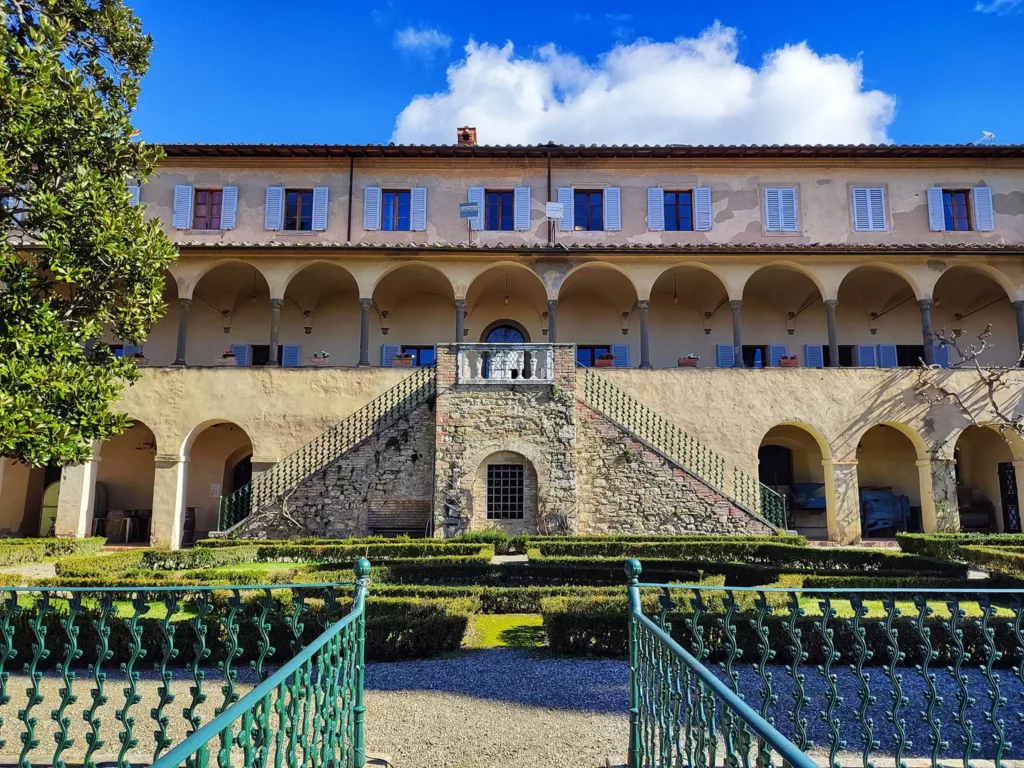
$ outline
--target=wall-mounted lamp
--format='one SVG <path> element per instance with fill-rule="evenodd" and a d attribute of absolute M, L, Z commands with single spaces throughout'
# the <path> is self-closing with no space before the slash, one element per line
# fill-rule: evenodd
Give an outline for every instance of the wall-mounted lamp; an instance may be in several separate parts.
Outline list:
<path fill-rule="evenodd" d="M 959 337 L 963 332 L 963 315 L 960 313 L 954 313 L 954 322 L 953 326 L 952 331 L 954 337 Z"/>
<path fill-rule="evenodd" d="M 543 320 L 547 320 L 549 316 L 549 314 L 547 311 L 543 311 L 541 315 Z"/>
<path fill-rule="evenodd" d="M 628 311 L 622 312 L 620 321 L 621 329 L 623 335 L 628 335 L 629 331 L 629 319 L 632 309 Z"/>
<path fill-rule="evenodd" d="M 787 313 L 786 325 L 787 335 L 795 335 L 795 321 L 796 313 L 792 312 Z"/>
<path fill-rule="evenodd" d="M 676 305 L 679 303 L 678 291 L 677 290 L 677 278 L 676 273 L 673 273 L 673 304 Z"/>
<path fill-rule="evenodd" d="M 469 336 L 469 330 L 468 328 L 464 328 L 463 330 L 463 334 L 464 338 Z"/>
<path fill-rule="evenodd" d="M 507 306 L 510 302 L 510 298 L 508 288 L 508 282 L 507 271 L 504 276 L 504 289 L 505 287 L 504 304 Z"/>
<path fill-rule="evenodd" d="M 703 315 L 703 327 L 705 335 L 710 335 L 712 330 L 712 324 L 713 312 L 707 310 Z"/>
<path fill-rule="evenodd" d="M 878 324 L 879 314 L 874 312 L 870 313 L 870 319 L 869 330 L 871 335 L 877 335 L 878 329 Z"/>

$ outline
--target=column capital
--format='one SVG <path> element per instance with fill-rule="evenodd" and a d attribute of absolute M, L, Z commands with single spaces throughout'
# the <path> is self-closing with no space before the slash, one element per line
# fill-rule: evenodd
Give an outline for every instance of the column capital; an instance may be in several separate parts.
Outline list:
<path fill-rule="evenodd" d="M 850 457 L 848 458 L 842 458 L 822 459 L 821 463 L 823 467 L 856 467 L 859 463 L 859 459 Z"/>
<path fill-rule="evenodd" d="M 734 299 L 729 302 L 732 309 L 738 309 L 742 308 L 743 303 L 743 299 Z"/>
<path fill-rule="evenodd" d="M 918 304 L 921 309 L 931 309 L 933 305 L 933 299 L 929 298 L 925 298 L 919 300 Z"/>
<path fill-rule="evenodd" d="M 367 309 L 371 308 L 373 302 L 372 298 L 360 298 L 359 301 L 362 308 Z"/>
<path fill-rule="evenodd" d="M 155 463 L 168 466 L 185 463 L 189 463 L 190 459 L 176 454 L 157 454 L 154 458 Z"/>
<path fill-rule="evenodd" d="M 556 298 L 557 299 L 548 299 L 547 301 L 547 305 L 549 308 L 552 307 L 557 307 L 559 302 L 560 301 Z"/>
<path fill-rule="evenodd" d="M 284 298 L 270 298 L 270 304 L 272 308 L 278 308 L 278 309 L 282 307 L 284 303 Z"/>
<path fill-rule="evenodd" d="M 193 302 L 193 298 L 179 298 L 179 307 L 183 308 L 187 308 L 191 306 Z"/>
<path fill-rule="evenodd" d="M 826 307 L 830 307 L 834 308 L 838 302 L 838 298 L 828 298 L 823 300 L 823 302 Z"/>
<path fill-rule="evenodd" d="M 645 310 L 649 309 L 650 305 L 650 300 L 646 299 L 638 299 L 637 303 L 638 309 Z"/>
<path fill-rule="evenodd" d="M 456 298 L 454 301 L 456 308 L 465 308 L 466 304 L 466 298 Z"/>

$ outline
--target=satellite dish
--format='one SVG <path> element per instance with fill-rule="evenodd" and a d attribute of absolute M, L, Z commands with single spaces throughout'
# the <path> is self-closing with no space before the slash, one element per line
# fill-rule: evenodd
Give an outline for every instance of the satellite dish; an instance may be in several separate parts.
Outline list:
<path fill-rule="evenodd" d="M 982 133 L 982 137 L 980 143 L 992 143 L 996 140 L 996 136 L 993 132 L 983 130 Z"/>

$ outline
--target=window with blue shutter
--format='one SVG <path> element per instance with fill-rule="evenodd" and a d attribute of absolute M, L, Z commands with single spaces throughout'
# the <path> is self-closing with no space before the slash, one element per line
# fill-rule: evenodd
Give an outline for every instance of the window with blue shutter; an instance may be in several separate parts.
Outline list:
<path fill-rule="evenodd" d="M 652 187 L 647 189 L 647 197 L 648 213 L 647 215 L 649 231 L 663 231 L 665 228 L 665 195 L 664 190 L 660 187 Z"/>
<path fill-rule="evenodd" d="M 605 231 L 621 231 L 621 192 L 619 187 L 609 187 L 604 190 L 604 227 Z"/>
<path fill-rule="evenodd" d="M 265 207 L 265 230 L 280 230 L 282 226 L 284 198 L 284 191 L 283 187 L 277 186 L 270 186 L 266 188 Z"/>
<path fill-rule="evenodd" d="M 614 344 L 610 346 L 614 358 L 613 363 L 613 367 L 618 368 L 630 368 L 630 349 L 629 345 L 621 344 Z"/>
<path fill-rule="evenodd" d="M 708 231 L 712 229 L 712 199 L 710 187 L 698 187 L 693 190 L 694 200 L 694 228 L 698 231 Z"/>
<path fill-rule="evenodd" d="M 176 185 L 174 192 L 174 200 L 172 222 L 173 228 L 186 230 L 191 228 L 192 212 L 193 188 L 187 185 Z"/>
<path fill-rule="evenodd" d="M 393 367 L 392 362 L 393 358 L 399 354 L 400 354 L 401 349 L 400 345 L 388 344 L 382 345 L 381 358 L 381 363 L 382 367 Z"/>
<path fill-rule="evenodd" d="M 574 190 L 570 187 L 558 188 L 558 202 L 562 203 L 563 209 L 563 215 L 559 222 L 558 227 L 559 231 L 573 231 L 574 225 L 574 212 L 573 208 L 574 196 Z"/>
<path fill-rule="evenodd" d="M 893 368 L 898 367 L 898 354 L 897 345 L 880 344 L 878 347 L 878 366 L 882 368 Z"/>
<path fill-rule="evenodd" d="M 136 206 L 140 204 L 140 199 L 141 187 L 138 185 L 128 185 L 129 201 L 131 205 Z"/>
<path fill-rule="evenodd" d="M 246 344 L 233 344 L 230 347 L 231 352 L 236 356 L 236 366 L 250 366 L 250 347 Z"/>
<path fill-rule="evenodd" d="M 770 345 L 768 350 L 769 362 L 769 367 L 779 367 L 779 362 L 782 358 L 787 356 L 787 347 L 784 345 Z"/>
<path fill-rule="evenodd" d="M 883 232 L 887 230 L 884 194 L 884 187 L 858 187 L 852 189 L 853 217 L 855 231 L 870 231 Z"/>
<path fill-rule="evenodd" d="M 934 360 L 936 364 L 943 368 L 949 368 L 950 364 L 950 347 L 945 344 L 936 344 L 934 350 Z"/>
<path fill-rule="evenodd" d="M 806 344 L 804 347 L 804 366 L 810 368 L 824 368 L 824 349 L 823 345 Z"/>
<path fill-rule="evenodd" d="M 424 187 L 415 187 L 410 190 L 411 196 L 410 230 L 414 231 L 425 231 L 427 226 L 427 189 Z"/>
<path fill-rule="evenodd" d="M 222 198 L 220 222 L 221 229 L 226 230 L 233 230 L 236 226 L 238 186 L 225 186 L 222 190 Z"/>
<path fill-rule="evenodd" d="M 142 352 L 142 347 L 140 346 L 124 343 L 120 348 L 114 350 L 114 356 L 128 358 Z"/>
<path fill-rule="evenodd" d="M 796 188 L 765 188 L 764 192 L 765 218 L 765 230 L 776 232 L 798 232 L 798 226 Z"/>
<path fill-rule="evenodd" d="M 382 191 L 380 187 L 366 187 L 364 190 L 364 230 L 375 231 L 381 229 L 381 213 Z"/>
<path fill-rule="evenodd" d="M 281 358 L 280 361 L 282 367 L 299 367 L 301 364 L 301 345 L 289 345 L 287 344 L 282 346 Z"/>
<path fill-rule="evenodd" d="M 973 187 L 973 196 L 975 220 L 975 229 L 979 231 L 989 231 L 994 230 L 994 212 L 991 189 L 988 187 Z"/>
<path fill-rule="evenodd" d="M 527 186 L 515 188 L 514 216 L 515 220 L 515 229 L 519 231 L 528 231 L 531 227 L 531 188 Z"/>
<path fill-rule="evenodd" d="M 487 190 L 485 195 L 484 216 L 484 228 L 489 231 L 512 231 L 514 227 L 514 213 L 515 207 L 513 191 L 505 191 Z"/>
<path fill-rule="evenodd" d="M 856 348 L 857 362 L 857 366 L 862 367 L 876 367 L 876 349 L 874 345 L 858 345 Z"/>
<path fill-rule="evenodd" d="M 312 212 L 312 231 L 326 231 L 328 224 L 328 213 L 329 191 L 329 187 L 313 187 Z"/>
<path fill-rule="evenodd" d="M 735 367 L 735 350 L 732 345 L 722 344 L 716 345 L 716 365 L 720 368 L 731 368 Z"/>
<path fill-rule="evenodd" d="M 943 207 L 943 191 L 941 187 L 930 187 L 927 191 L 927 198 L 929 225 L 930 231 L 945 231 L 945 219 Z"/>
<path fill-rule="evenodd" d="M 476 203 L 478 212 L 476 216 L 469 219 L 469 225 L 472 230 L 482 230 L 484 226 L 485 202 L 485 191 L 484 187 L 470 187 L 468 191 L 467 201 L 471 203 Z"/>
<path fill-rule="evenodd" d="M 694 196 L 692 190 L 663 192 L 665 231 L 692 231 L 694 227 Z"/>

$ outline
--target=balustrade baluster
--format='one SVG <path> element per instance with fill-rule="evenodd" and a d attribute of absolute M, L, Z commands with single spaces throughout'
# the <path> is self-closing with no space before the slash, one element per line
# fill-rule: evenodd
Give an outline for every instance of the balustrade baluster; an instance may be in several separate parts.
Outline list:
<path fill-rule="evenodd" d="M 179 655 L 174 643 L 176 626 L 171 622 L 179 610 L 178 593 L 169 591 L 164 594 L 163 599 L 165 614 L 160 623 L 161 635 L 162 657 L 154 666 L 162 683 L 157 690 L 159 698 L 158 706 L 151 711 L 151 715 L 158 727 L 155 737 L 154 761 L 158 759 L 162 751 L 170 747 L 172 742 L 167 731 L 169 717 L 164 711 L 167 706 L 173 703 L 175 697 L 171 690 L 173 674 L 168 665 Z"/>
<path fill-rule="evenodd" d="M 74 661 L 82 656 L 82 652 L 78 647 L 79 628 L 76 624 L 77 619 L 82 610 L 81 595 L 77 592 L 73 592 L 68 599 L 68 616 L 59 620 L 65 636 L 63 659 L 57 666 L 64 686 L 59 690 L 60 698 L 59 707 L 51 712 L 51 718 L 57 723 L 58 731 L 54 736 L 56 747 L 52 764 L 56 768 L 65 768 L 65 763 L 61 758 L 63 751 L 73 746 L 74 740 L 70 735 L 69 728 L 71 721 L 66 714 L 66 709 L 78 700 L 73 691 L 73 686 L 76 676 L 71 667 Z"/>
<path fill-rule="evenodd" d="M 991 596 L 985 593 L 979 601 L 982 612 L 981 628 L 986 654 L 983 673 L 989 687 L 986 692 L 991 703 L 990 709 L 985 713 L 985 719 L 993 727 L 993 737 L 996 747 L 994 758 L 995 768 L 1003 768 L 1003 755 L 1009 745 L 1006 740 L 1005 723 L 999 716 L 999 710 L 1007 702 L 1000 692 L 1000 675 L 992 670 L 1003 655 L 997 648 L 994 630 L 990 624 L 991 620 L 996 615 L 996 609 L 991 600 Z"/>
<path fill-rule="evenodd" d="M 118 768 L 130 768 L 131 763 L 127 758 L 128 752 L 137 745 L 138 741 L 133 734 L 135 719 L 131 714 L 132 707 L 141 701 L 141 696 L 138 692 L 139 674 L 135 669 L 135 664 L 146 656 L 146 651 L 142 646 L 142 627 L 139 623 L 140 619 L 148 610 L 146 594 L 142 589 L 134 593 L 132 601 L 133 614 L 126 623 L 127 628 L 129 657 L 127 661 L 120 664 L 120 670 L 125 676 L 126 685 L 122 690 L 124 697 L 124 704 L 114 717 L 123 725 L 119 737 L 121 745 L 117 760 Z"/>
<path fill-rule="evenodd" d="M 40 742 L 35 736 L 36 718 L 32 716 L 32 711 L 36 705 L 43 703 L 44 698 L 39 685 L 42 679 L 42 673 L 39 669 L 39 664 L 51 654 L 45 647 L 45 639 L 46 629 L 45 618 L 52 610 L 50 603 L 50 593 L 44 590 L 34 606 L 35 613 L 30 622 L 33 639 L 32 649 L 33 655 L 32 660 L 23 667 L 29 678 L 29 687 L 26 691 L 27 701 L 25 708 L 18 711 L 18 719 L 25 725 L 25 732 L 21 735 L 22 749 L 19 758 L 19 768 L 31 768 L 32 763 L 28 759 L 28 755 Z"/>
<path fill-rule="evenodd" d="M 86 768 L 96 768 L 92 755 L 104 746 L 105 742 L 101 737 L 101 720 L 98 714 L 100 707 L 107 703 L 108 698 L 105 694 L 106 673 L 102 671 L 102 663 L 112 658 L 113 654 L 109 647 L 111 630 L 109 621 L 114 614 L 113 594 L 108 591 L 100 594 L 100 616 L 92 622 L 97 631 L 96 662 L 88 667 L 89 672 L 93 677 L 94 686 L 91 690 L 92 702 L 90 708 L 82 715 L 90 730 L 84 735 L 87 747 L 83 763 Z"/>
<path fill-rule="evenodd" d="M 835 650 L 834 633 L 831 622 L 838 616 L 830 597 L 827 593 L 819 603 L 821 617 L 815 624 L 821 638 L 824 663 L 818 669 L 828 687 L 826 708 L 822 713 L 822 718 L 828 729 L 829 751 L 828 768 L 840 768 L 837 758 L 838 752 L 846 746 L 846 741 L 840 738 L 840 721 L 836 713 L 843 700 L 839 693 L 836 674 L 832 670 L 832 665 L 840 659 L 840 654 Z"/>

